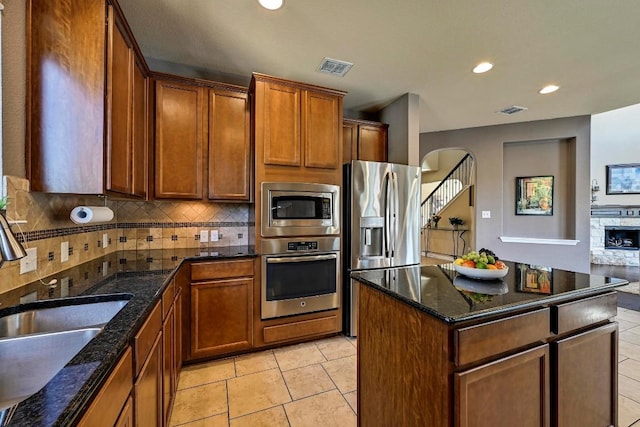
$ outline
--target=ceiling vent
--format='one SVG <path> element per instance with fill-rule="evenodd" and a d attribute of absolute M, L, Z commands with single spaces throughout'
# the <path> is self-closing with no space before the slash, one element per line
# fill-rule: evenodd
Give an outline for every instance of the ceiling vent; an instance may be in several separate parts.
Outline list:
<path fill-rule="evenodd" d="M 346 74 L 351 68 L 353 64 L 348 62 L 325 57 L 320 64 L 316 70 L 317 71 L 341 77 L 345 76 Z"/>
<path fill-rule="evenodd" d="M 513 105 L 515 106 L 510 106 L 497 111 L 497 113 L 508 115 L 512 115 L 528 109 L 525 107 L 517 106 Z"/>

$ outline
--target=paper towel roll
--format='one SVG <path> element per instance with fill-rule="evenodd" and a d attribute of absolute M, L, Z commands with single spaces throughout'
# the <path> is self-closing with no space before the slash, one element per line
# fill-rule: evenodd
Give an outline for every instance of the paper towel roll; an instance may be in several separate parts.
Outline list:
<path fill-rule="evenodd" d="M 74 223 L 79 224 L 102 222 L 107 222 L 112 220 L 114 216 L 114 212 L 110 208 L 103 206 L 77 206 L 70 212 L 70 218 Z"/>

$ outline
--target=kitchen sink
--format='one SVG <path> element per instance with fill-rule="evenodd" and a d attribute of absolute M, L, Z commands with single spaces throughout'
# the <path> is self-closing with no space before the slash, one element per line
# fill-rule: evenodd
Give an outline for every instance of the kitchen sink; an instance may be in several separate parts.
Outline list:
<path fill-rule="evenodd" d="M 0 339 L 0 411 L 7 409 L 27 398 L 41 389 L 93 338 L 100 332 L 101 328 L 85 328 L 73 330 Z"/>
<path fill-rule="evenodd" d="M 23 336 L 33 334 L 56 332 L 87 328 L 101 328 L 110 320 L 127 304 L 129 300 L 109 301 L 58 306 L 60 307 L 34 309 L 5 316 L 0 319 L 0 338 Z"/>

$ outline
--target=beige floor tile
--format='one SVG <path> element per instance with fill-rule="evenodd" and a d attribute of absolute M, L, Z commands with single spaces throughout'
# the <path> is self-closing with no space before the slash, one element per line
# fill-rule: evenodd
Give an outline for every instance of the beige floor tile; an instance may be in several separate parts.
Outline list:
<path fill-rule="evenodd" d="M 640 381 L 640 361 L 633 359 L 628 359 L 618 364 L 618 372 L 623 375 L 625 375 L 637 381 Z"/>
<path fill-rule="evenodd" d="M 355 413 L 357 414 L 357 391 L 354 391 L 349 393 L 345 393 L 343 396 L 350 406 Z"/>
<path fill-rule="evenodd" d="M 638 381 L 621 374 L 618 374 L 618 389 L 619 395 L 621 395 L 631 399 L 636 402 L 640 403 L 640 381 Z"/>
<path fill-rule="evenodd" d="M 289 427 L 290 425 L 284 410 L 283 406 L 279 406 L 272 408 L 230 420 L 230 427 Z"/>
<path fill-rule="evenodd" d="M 322 353 L 327 360 L 331 360 L 354 355 L 356 354 L 356 349 L 352 343 L 346 338 L 342 336 L 340 336 L 316 341 L 316 346 Z"/>
<path fill-rule="evenodd" d="M 290 393 L 293 400 L 297 400 L 303 398 L 331 390 L 336 388 L 334 383 L 320 364 L 316 364 L 283 372 L 283 376 Z"/>
<path fill-rule="evenodd" d="M 630 331 L 623 331 L 625 332 L 621 332 L 619 336 L 621 341 L 622 340 L 633 344 L 640 345 L 640 334 L 634 333 Z"/>
<path fill-rule="evenodd" d="M 618 425 L 621 427 L 628 427 L 632 425 L 636 422 L 640 421 L 640 403 L 634 401 L 624 396 L 619 396 L 618 403 Z"/>
<path fill-rule="evenodd" d="M 232 378 L 235 376 L 235 371 L 233 359 L 226 359 L 184 367 L 179 378 L 178 387 L 179 390 Z"/>
<path fill-rule="evenodd" d="M 338 391 L 334 390 L 289 403 L 284 405 L 287 416 L 292 427 L 307 427 L 312 426 L 333 427 L 345 427 L 356 426 L 357 421 L 355 414 L 341 394 Z"/>
<path fill-rule="evenodd" d="M 347 393 L 356 390 L 357 386 L 356 363 L 356 356 L 351 356 L 340 359 L 333 360 L 322 363 L 322 365 L 338 388 L 341 393 Z"/>
<path fill-rule="evenodd" d="M 173 426 L 193 421 L 199 420 L 216 415 L 222 414 L 227 412 L 227 389 L 225 381 L 213 383 L 178 391 L 176 395 L 170 424 Z"/>
<path fill-rule="evenodd" d="M 618 347 L 619 355 L 623 356 L 637 360 L 640 360 L 640 346 L 623 340 L 619 340 Z"/>
<path fill-rule="evenodd" d="M 276 406 L 291 401 L 290 396 L 281 373 L 277 368 L 272 370 L 260 372 L 239 377 L 228 380 L 229 410 L 230 418 L 234 418 Z"/>
<path fill-rule="evenodd" d="M 618 319 L 622 319 L 628 321 L 633 322 L 640 325 L 640 312 L 632 310 L 618 310 L 618 311 L 617 315 Z"/>
<path fill-rule="evenodd" d="M 283 348 L 283 349 L 274 350 L 274 353 L 281 371 L 285 371 L 322 362 L 326 361 L 326 359 L 314 343 L 305 343 Z"/>
<path fill-rule="evenodd" d="M 180 425 L 179 427 L 229 427 L 228 415 L 225 413 L 223 414 L 206 418 L 199 420 Z"/>
<path fill-rule="evenodd" d="M 640 325 L 639 325 L 637 326 L 636 326 L 627 330 L 628 332 L 633 333 L 640 335 Z"/>
<path fill-rule="evenodd" d="M 239 356 L 235 358 L 236 371 L 236 375 L 240 376 L 267 370 L 278 368 L 278 365 L 273 354 L 272 350 L 262 352 Z"/>
<path fill-rule="evenodd" d="M 638 325 L 637 323 L 618 318 L 617 320 L 618 324 L 619 331 L 626 331 L 633 328 L 637 327 Z"/>

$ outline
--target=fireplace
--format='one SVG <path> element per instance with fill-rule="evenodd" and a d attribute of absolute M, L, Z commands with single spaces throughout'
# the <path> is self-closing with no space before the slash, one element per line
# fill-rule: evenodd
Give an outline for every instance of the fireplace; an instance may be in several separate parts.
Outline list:
<path fill-rule="evenodd" d="M 605 249 L 636 250 L 640 250 L 640 227 L 628 226 L 616 226 L 614 227 L 604 226 L 604 245 Z"/>

